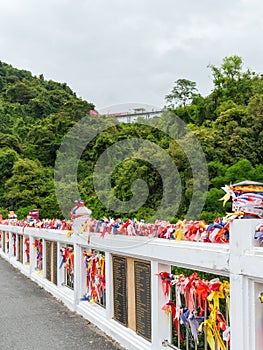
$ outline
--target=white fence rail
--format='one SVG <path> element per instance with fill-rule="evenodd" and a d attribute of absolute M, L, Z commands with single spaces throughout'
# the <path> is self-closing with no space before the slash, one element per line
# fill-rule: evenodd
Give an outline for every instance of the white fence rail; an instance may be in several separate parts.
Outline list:
<path fill-rule="evenodd" d="M 230 309 L 231 331 L 230 350 L 263 350 L 263 305 L 258 298 L 263 289 L 263 250 L 254 239 L 255 228 L 262 220 L 244 219 L 232 222 L 230 232 L 230 244 L 218 244 L 181 241 L 172 241 L 158 238 L 134 237 L 108 234 L 103 238 L 98 234 L 92 232 L 89 245 L 86 234 L 74 234 L 67 240 L 65 231 L 30 228 L 23 228 L 15 226 L 0 225 L 1 234 L 0 255 L 34 281 L 47 290 L 73 310 L 84 316 L 128 349 L 149 350 L 169 349 L 171 342 L 171 330 L 169 317 L 160 309 L 170 299 L 163 295 L 161 283 L 156 275 L 162 271 L 171 272 L 171 265 L 230 277 L 231 300 Z M 83 253 L 92 249 L 102 252 L 105 256 L 105 272 L 106 292 L 103 290 L 103 299 L 98 303 L 90 303 L 82 297 L 87 294 L 87 286 L 91 277 L 87 275 L 87 267 Z M 74 253 L 74 265 L 61 268 L 61 250 L 68 246 Z M 141 313 L 144 305 L 151 305 L 142 318 Z M 126 277 L 122 279 L 117 274 L 122 271 Z M 145 285 L 145 277 L 149 282 L 149 286 Z M 146 288 L 144 298 L 143 288 Z M 135 265 L 139 267 L 134 270 Z"/>

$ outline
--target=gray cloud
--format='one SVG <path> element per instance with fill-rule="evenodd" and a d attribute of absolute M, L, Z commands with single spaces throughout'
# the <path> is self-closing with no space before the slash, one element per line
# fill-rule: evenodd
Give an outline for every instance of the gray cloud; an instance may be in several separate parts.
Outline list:
<path fill-rule="evenodd" d="M 92 0 L 38 0 L 0 0 L 0 59 L 17 67 L 30 70 L 35 75 L 43 73 L 46 78 L 68 83 L 78 95 L 94 103 L 99 108 L 120 103 L 137 102 L 163 106 L 164 97 L 172 88 L 174 81 L 182 77 L 196 81 L 201 93 L 206 94 L 210 92 L 212 85 L 208 64 L 220 65 L 224 57 L 234 54 L 242 56 L 246 66 L 258 72 L 263 72 L 261 36 L 263 26 L 262 22 L 263 4 L 260 0 L 238 0 L 226 1 L 204 0 L 200 1 L 192 0 L 185 1 L 171 0 Z"/>

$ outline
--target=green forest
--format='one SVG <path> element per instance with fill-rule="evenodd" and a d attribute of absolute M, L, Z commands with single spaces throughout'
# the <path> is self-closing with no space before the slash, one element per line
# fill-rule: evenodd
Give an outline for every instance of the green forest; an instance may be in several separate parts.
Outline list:
<path fill-rule="evenodd" d="M 20 219 L 26 217 L 29 210 L 39 208 L 40 218 L 64 218 L 57 202 L 54 183 L 54 169 L 60 146 L 68 132 L 85 116 L 88 121 L 87 133 L 96 135 L 82 153 L 78 165 L 77 175 L 79 192 L 96 219 L 107 217 L 133 217 L 149 221 L 160 205 L 163 193 L 162 178 L 158 170 L 144 154 L 131 143 L 133 150 L 133 157 L 121 161 L 111 175 L 112 198 L 108 198 L 109 203 L 116 198 L 121 201 L 129 201 L 132 197 L 132 184 L 137 179 L 143 179 L 148 185 L 148 195 L 144 204 L 137 210 L 124 213 L 108 209 L 100 200 L 93 182 L 93 176 L 97 161 L 107 148 L 123 140 L 141 139 L 149 141 L 163 150 L 174 160 L 181 182 L 181 196 L 179 208 L 174 214 L 174 220 L 185 217 L 193 195 L 193 171 L 183 147 L 176 141 L 184 138 L 187 143 L 189 131 L 196 137 L 204 152 L 209 174 L 209 183 L 204 207 L 199 217 L 209 222 L 231 210 L 229 205 L 224 207 L 219 200 L 224 194 L 222 186 L 247 179 L 263 182 L 263 144 L 262 140 L 263 100 L 263 75 L 244 68 L 243 59 L 237 55 L 223 58 L 221 66 L 208 65 L 207 69 L 213 80 L 213 88 L 209 96 L 202 96 L 198 91 L 196 83 L 183 78 L 171 83 L 171 91 L 165 96 L 166 104 L 162 116 L 131 124 L 117 123 L 114 117 L 100 116 L 92 116 L 88 113 L 96 108 L 94 104 L 78 97 L 67 84 L 45 79 L 43 75 L 33 76 L 30 72 L 17 69 L 6 63 L 0 61 L 0 165 L 1 169 L 0 188 L 0 212 L 5 218 L 9 210 L 14 210 Z M 71 191 L 70 181 L 60 188 L 66 194 Z M 70 174 L 70 161 L 65 163 L 65 173 Z M 103 131 L 96 132 L 102 124 L 107 126 Z M 184 122 L 180 126 L 177 117 Z M 72 207 L 73 203 L 68 203 L 68 208 Z"/>

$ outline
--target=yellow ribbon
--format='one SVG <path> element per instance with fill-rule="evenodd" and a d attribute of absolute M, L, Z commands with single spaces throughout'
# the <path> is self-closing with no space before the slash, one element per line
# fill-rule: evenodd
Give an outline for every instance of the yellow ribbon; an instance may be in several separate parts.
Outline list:
<path fill-rule="evenodd" d="M 211 350 L 215 350 L 215 342 L 213 334 L 213 330 L 212 323 L 210 319 L 208 319 L 201 323 L 199 327 L 199 331 L 202 332 L 203 328 L 204 328 L 206 332 L 206 336 L 207 342 L 209 345 Z"/>
<path fill-rule="evenodd" d="M 224 343 L 216 326 L 215 324 L 214 327 L 214 333 L 219 345 L 221 350 L 226 350 L 225 344 Z"/>
<path fill-rule="evenodd" d="M 240 211 L 232 213 L 227 213 L 227 215 L 222 219 L 226 220 L 230 218 L 233 218 L 234 220 L 235 217 L 244 215 L 244 212 Z"/>
<path fill-rule="evenodd" d="M 74 232 L 74 230 L 70 230 L 72 231 L 68 231 L 66 234 L 66 238 L 68 239 Z"/>
<path fill-rule="evenodd" d="M 175 230 L 174 235 L 177 241 L 179 241 L 183 239 L 184 238 L 183 227 L 183 223 L 180 219 L 178 222 L 178 228 Z"/>
<path fill-rule="evenodd" d="M 223 200 L 223 205 L 224 207 L 226 203 L 231 197 L 232 196 L 228 193 L 227 193 L 221 198 L 219 199 L 222 200 Z"/>
<path fill-rule="evenodd" d="M 263 186 L 259 185 L 253 186 L 255 185 L 247 185 L 245 186 L 236 186 L 235 185 L 234 190 L 239 190 L 243 192 L 251 192 L 249 191 L 256 192 L 254 191 L 258 192 L 262 192 L 263 190 Z"/>
<path fill-rule="evenodd" d="M 105 264 L 105 258 L 101 257 L 99 260 L 99 263 L 101 267 L 101 274 L 104 278 L 105 270 L 104 271 Z"/>
<path fill-rule="evenodd" d="M 217 341 L 218 345 L 219 345 L 221 350 L 226 350 L 225 344 L 224 343 L 217 328 L 216 323 L 210 318 L 206 320 L 199 326 L 199 331 L 202 331 L 204 327 L 205 328 L 206 334 L 207 343 L 209 344 L 211 350 L 215 350 L 215 338 Z"/>
<path fill-rule="evenodd" d="M 84 223 L 81 228 L 79 232 L 79 234 L 81 234 L 86 231 L 87 225 L 88 224 Z"/>
<path fill-rule="evenodd" d="M 226 303 L 228 315 L 230 318 L 230 285 L 229 281 L 223 281 L 222 284 L 223 289 L 226 300 Z"/>
<path fill-rule="evenodd" d="M 226 299 L 227 303 L 227 307 L 229 306 L 230 290 L 230 285 L 228 281 L 223 281 L 225 282 L 219 282 L 220 284 L 219 290 L 211 292 L 208 296 L 207 299 L 210 303 L 209 304 L 210 312 L 210 316 L 208 320 L 205 320 L 203 324 L 206 328 L 207 341 L 211 349 L 211 350 L 215 350 L 215 339 L 217 340 L 218 346 L 219 344 L 221 350 L 226 350 L 226 348 L 224 343 L 220 335 L 217 325 L 216 321 L 217 317 L 217 313 L 219 310 L 219 299 L 227 298 Z"/>
<path fill-rule="evenodd" d="M 214 306 L 215 310 L 219 310 L 219 299 L 225 298 L 224 294 L 222 290 L 217 291 L 214 291 L 208 295 L 207 300 L 211 302 L 213 302 L 213 306 Z M 209 304 L 209 306 L 212 305 L 212 304 Z M 219 288 L 221 289 L 221 287 Z"/>

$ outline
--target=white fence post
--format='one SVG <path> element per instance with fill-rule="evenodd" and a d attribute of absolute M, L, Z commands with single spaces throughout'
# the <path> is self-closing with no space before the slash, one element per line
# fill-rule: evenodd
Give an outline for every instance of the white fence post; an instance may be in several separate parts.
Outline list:
<path fill-rule="evenodd" d="M 106 313 L 107 319 L 112 319 L 113 315 L 113 282 L 112 273 L 113 275 L 112 268 L 112 257 L 110 253 L 109 252 L 105 252 L 105 274 L 106 294 Z"/>
<path fill-rule="evenodd" d="M 16 246 L 16 254 L 14 255 L 16 260 L 18 260 L 20 246 L 19 248 L 19 236 L 20 235 L 16 234 L 16 244 L 15 242 Z"/>
<path fill-rule="evenodd" d="M 82 298 L 86 295 L 87 285 L 87 274 L 86 263 L 84 259 L 84 255 L 83 255 L 85 250 L 83 247 L 79 247 L 81 248 L 80 257 L 80 289 L 79 293 L 80 298 Z"/>
<path fill-rule="evenodd" d="M 255 350 L 252 347 L 253 342 L 251 338 L 252 337 L 251 326 L 255 317 L 255 311 L 251 307 L 253 296 L 252 282 L 248 275 L 243 275 L 242 264 L 243 257 L 253 250 L 254 244 L 254 236 L 255 228 L 259 221 L 255 219 L 239 219 L 231 222 L 230 233 L 230 259 L 229 263 L 230 271 L 230 313 L 231 335 L 231 350 Z M 247 262 L 252 266 L 254 262 L 252 258 Z M 248 271 L 251 266 L 247 266 Z"/>
<path fill-rule="evenodd" d="M 61 252 L 61 248 L 62 250 L 63 244 L 60 242 L 58 242 L 57 249 L 57 286 L 61 287 L 60 286 L 64 283 L 64 267 L 60 268 L 62 259 Z"/>
<path fill-rule="evenodd" d="M 151 295 L 152 323 L 152 350 L 160 350 L 162 347 L 162 343 L 164 340 L 168 340 L 168 342 L 171 342 L 171 330 L 169 316 L 161 309 L 169 300 L 169 296 L 165 297 L 162 289 L 162 285 L 158 276 L 156 275 L 162 272 L 166 272 L 171 273 L 171 265 L 160 264 L 156 261 L 151 261 L 151 277 L 152 291 Z"/>
<path fill-rule="evenodd" d="M 46 239 L 42 239 L 42 275 L 45 279 L 46 277 L 46 250 L 47 252 L 46 245 Z"/>
<path fill-rule="evenodd" d="M 81 281 L 81 274 L 82 270 L 81 261 L 82 250 L 80 246 L 79 245 L 75 243 L 74 246 L 74 306 L 75 310 L 80 301 Z"/>
<path fill-rule="evenodd" d="M 35 256 L 35 249 L 33 243 L 34 245 L 34 238 L 30 233 L 29 237 L 30 237 L 30 265 L 29 264 L 30 268 L 30 275 L 32 275 L 32 274 L 35 270 L 35 265 L 36 261 Z"/>

